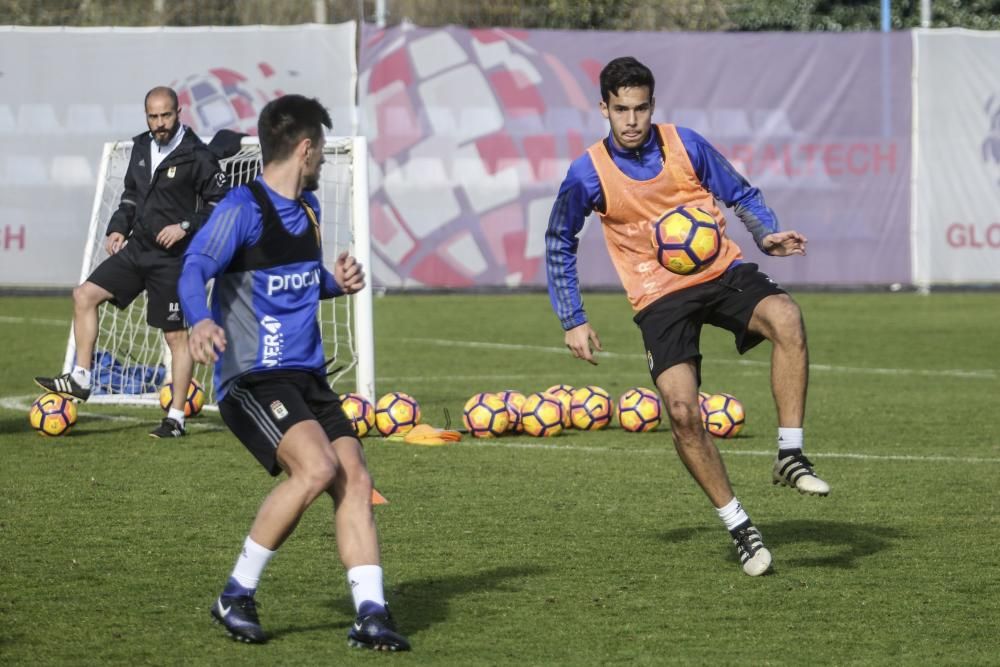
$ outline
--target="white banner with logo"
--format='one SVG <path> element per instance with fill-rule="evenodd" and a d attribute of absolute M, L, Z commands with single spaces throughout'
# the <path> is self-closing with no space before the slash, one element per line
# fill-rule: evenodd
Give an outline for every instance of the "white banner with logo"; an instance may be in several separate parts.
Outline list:
<path fill-rule="evenodd" d="M 206 140 L 223 127 L 255 134 L 257 114 L 267 101 L 289 92 L 318 98 L 331 112 L 335 134 L 348 135 L 355 133 L 356 24 L 348 24 L 234 28 L 38 28 L 0 27 L 0 285 L 71 286 L 78 282 L 103 143 L 128 139 L 146 130 L 143 103 L 145 92 L 156 85 L 171 85 L 179 94 L 183 120 Z"/>
<path fill-rule="evenodd" d="M 1000 33 L 959 30 L 926 30 L 915 32 L 917 79 L 916 150 L 915 173 L 915 216 L 913 252 L 914 282 L 920 284 L 1000 283 Z"/>

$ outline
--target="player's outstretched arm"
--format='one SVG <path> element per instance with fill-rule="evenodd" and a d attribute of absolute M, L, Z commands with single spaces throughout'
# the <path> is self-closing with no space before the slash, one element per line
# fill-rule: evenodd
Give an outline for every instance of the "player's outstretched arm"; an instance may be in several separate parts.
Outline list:
<path fill-rule="evenodd" d="M 762 239 L 761 248 L 770 255 L 777 256 L 786 256 L 795 254 L 802 255 L 806 255 L 806 249 L 807 241 L 806 237 L 797 231 L 789 230 L 769 234 Z"/>
<path fill-rule="evenodd" d="M 595 358 L 594 352 L 602 350 L 601 344 L 598 335 L 588 322 L 582 324 L 570 329 L 565 332 L 564 340 L 566 345 L 576 358 L 582 359 L 594 365 L 598 363 Z"/>

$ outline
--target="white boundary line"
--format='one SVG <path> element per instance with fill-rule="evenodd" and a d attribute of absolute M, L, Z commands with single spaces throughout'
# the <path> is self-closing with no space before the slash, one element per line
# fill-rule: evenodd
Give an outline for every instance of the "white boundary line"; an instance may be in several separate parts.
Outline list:
<path fill-rule="evenodd" d="M 26 317 L 0 316 L 0 324 L 34 324 L 53 326 L 67 327 L 71 325 L 71 321 L 67 320 L 61 320 L 40 318 Z"/>
<path fill-rule="evenodd" d="M 472 448 L 479 447 L 497 447 L 511 449 L 546 451 L 561 451 L 637 455 L 647 454 L 654 455 L 674 455 L 673 447 L 653 449 L 623 449 L 619 447 L 610 448 L 551 442 L 516 442 L 467 438 L 460 446 Z M 990 464 L 1000 464 L 1000 458 L 973 457 L 863 454 L 855 453 L 815 453 L 810 451 L 809 456 L 818 460 L 831 459 L 896 462 Z M 33 395 L 20 396 L 0 398 L 0 408 L 17 411 L 28 411 Z M 115 421 L 136 422 L 149 421 L 148 419 L 131 416 L 81 412 L 80 416 L 89 418 Z M 765 457 L 774 457 L 775 451 L 769 451 L 719 448 L 722 455 Z M 190 426 L 212 430 L 225 430 L 213 424 L 190 423 Z"/>
<path fill-rule="evenodd" d="M 977 370 L 947 369 L 942 370 L 837 366 L 825 364 L 810 364 L 810 370 L 836 372 L 885 375 L 942 377 L 951 377 L 992 380 L 1000 379 L 1000 372 L 990 369 Z M 439 346 L 518 351 L 532 351 L 550 353 L 569 354 L 565 347 L 556 347 L 479 341 L 466 341 L 413 337 L 393 337 L 386 340 L 415 344 L 422 344 Z M 770 367 L 770 362 L 743 359 L 733 360 L 707 359 L 702 363 L 763 367 Z M 639 353 L 598 352 L 598 359 L 615 359 L 640 360 L 645 366 L 645 361 Z"/>
<path fill-rule="evenodd" d="M 99 413 L 82 411 L 78 409 L 78 417 L 86 417 L 87 419 L 135 423 L 155 421 L 145 417 Z M 26 414 L 29 410 L 32 402 L 37 396 L 35 394 L 25 395 L 0 398 L 0 409 L 6 409 L 14 411 L 20 411 Z M 193 428 L 201 430 L 219 431 L 226 430 L 214 424 L 199 423 L 185 420 L 185 428 Z"/>
<path fill-rule="evenodd" d="M 542 443 L 504 442 L 496 440 L 472 440 L 468 445 L 474 447 L 499 447 L 517 449 L 561 451 L 575 451 L 591 453 L 675 455 L 672 445 L 659 449 L 623 449 L 619 447 L 609 448 L 568 444 Z M 810 450 L 809 457 L 816 460 L 837 459 L 862 460 L 866 461 L 951 463 L 1000 464 L 1000 458 L 933 456 L 905 455 L 885 455 L 850 453 L 816 453 Z M 723 455 L 749 456 L 774 458 L 775 450 L 768 451 L 719 448 Z"/>

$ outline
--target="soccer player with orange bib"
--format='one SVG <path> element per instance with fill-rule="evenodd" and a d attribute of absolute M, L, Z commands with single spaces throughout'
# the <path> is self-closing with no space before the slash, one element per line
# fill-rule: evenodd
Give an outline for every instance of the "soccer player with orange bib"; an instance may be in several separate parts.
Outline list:
<path fill-rule="evenodd" d="M 808 354 L 801 310 L 788 294 L 752 263 L 746 262 L 738 245 L 725 232 L 726 221 L 715 201 L 730 206 L 751 233 L 761 252 L 774 256 L 805 255 L 807 239 L 797 231 L 780 231 L 776 215 L 767 207 L 759 190 L 751 186 L 710 143 L 691 129 L 668 124 L 652 124 L 655 80 L 649 68 L 630 56 L 610 61 L 600 73 L 601 111 L 610 124 L 610 134 L 571 164 L 553 206 L 546 235 L 547 280 L 551 303 L 565 331 L 565 344 L 576 357 L 595 364 L 601 341 L 584 313 L 576 264 L 579 233 L 591 211 L 599 214 L 609 253 L 635 313 L 634 319 L 641 331 L 651 375 L 662 397 L 678 456 L 709 499 L 732 536 L 744 573 L 754 577 L 770 570 L 771 556 L 754 524 L 734 494 L 722 457 L 702 423 L 698 395 L 701 379 L 700 333 L 704 322 L 733 332 L 737 349 L 742 354 L 767 338 L 772 344 L 771 384 L 778 415 L 778 450 L 772 472 L 772 483 L 786 485 L 806 494 L 827 495 L 830 490 L 803 453 L 803 425 L 808 379 Z M 664 214 L 677 206 L 698 207 L 712 215 L 720 226 L 721 244 L 717 258 L 702 271 L 686 275 L 673 274 L 660 264 L 651 242 L 652 224 Z"/>

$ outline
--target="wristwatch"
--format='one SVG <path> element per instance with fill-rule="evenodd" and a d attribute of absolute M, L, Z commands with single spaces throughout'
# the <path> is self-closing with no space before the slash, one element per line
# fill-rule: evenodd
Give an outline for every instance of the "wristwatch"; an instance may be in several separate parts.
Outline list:
<path fill-rule="evenodd" d="M 180 228 L 186 233 L 190 231 L 191 227 L 191 225 L 190 221 L 184 220 L 179 223 Z"/>

